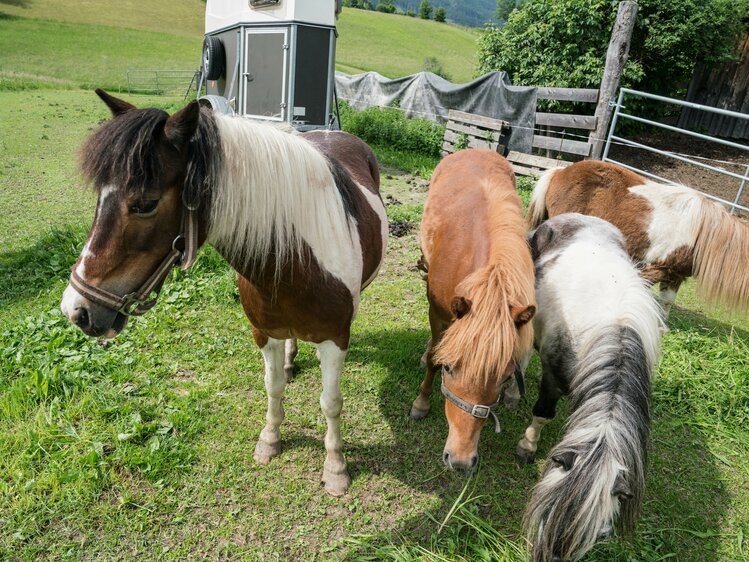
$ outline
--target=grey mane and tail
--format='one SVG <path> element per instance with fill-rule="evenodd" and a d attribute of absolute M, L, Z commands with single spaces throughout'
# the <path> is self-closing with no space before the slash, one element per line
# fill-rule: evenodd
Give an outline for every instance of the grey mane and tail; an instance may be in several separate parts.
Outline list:
<path fill-rule="evenodd" d="M 647 449 L 650 421 L 650 372 L 652 367 L 641 338 L 635 330 L 626 326 L 614 326 L 600 333 L 580 352 L 576 373 L 570 388 L 572 414 L 566 425 L 564 438 L 550 453 L 525 515 L 525 525 L 529 540 L 534 546 L 533 559 L 537 562 L 551 562 L 556 555 L 562 560 L 574 560 L 586 552 L 599 539 L 615 528 L 622 536 L 632 536 L 643 498 Z"/>

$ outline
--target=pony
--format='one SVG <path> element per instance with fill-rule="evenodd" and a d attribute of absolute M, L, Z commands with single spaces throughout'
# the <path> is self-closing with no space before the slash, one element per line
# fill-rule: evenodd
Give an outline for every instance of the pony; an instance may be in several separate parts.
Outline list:
<path fill-rule="evenodd" d="M 563 168 L 552 169 L 542 175 L 535 186 L 528 212 L 528 221 L 531 229 L 536 228 L 546 218 L 569 212 L 577 212 L 602 218 L 617 226 L 623 234 L 629 255 L 644 264 L 642 275 L 652 283 L 659 283 L 660 300 L 667 318 L 681 284 L 686 277 L 695 276 L 701 294 L 708 302 L 719 303 L 742 310 L 749 309 L 749 223 L 728 213 L 724 207 L 687 186 L 658 184 L 618 165 L 597 161 L 582 161 Z"/>
<path fill-rule="evenodd" d="M 571 412 L 561 440 L 550 452 L 525 513 L 524 524 L 529 542 L 533 544 L 533 562 L 579 560 L 599 539 L 608 537 L 615 528 L 623 536 L 631 536 L 643 498 L 650 419 L 650 380 L 659 355 L 661 308 L 627 254 L 623 236 L 613 225 L 598 218 L 571 213 L 549 219 L 528 236 L 535 263 L 538 311 L 534 320 L 535 336 L 542 367 L 539 396 L 533 408 L 533 420 L 516 447 L 519 461 L 530 464 L 534 460 L 542 428 L 555 416 L 556 404 L 563 394 L 569 395 Z"/>
<path fill-rule="evenodd" d="M 101 90 L 95 90 L 114 116 L 89 136 L 81 151 L 81 171 L 99 192 L 94 222 L 81 254 L 74 266 L 60 306 L 64 314 L 87 335 L 111 338 L 124 329 L 130 315 L 143 314 L 154 305 L 162 284 L 172 266 L 190 267 L 198 247 L 208 241 L 237 270 L 240 299 L 265 363 L 264 381 L 267 394 L 267 417 L 254 451 L 254 460 L 264 465 L 281 452 L 280 425 L 284 418 L 282 398 L 299 337 L 316 345 L 322 373 L 321 409 L 327 420 L 326 455 L 322 478 L 327 492 L 337 497 L 345 493 L 351 481 L 342 452 L 340 378 L 362 289 L 374 279 L 382 263 L 387 241 L 387 220 L 379 192 L 379 170 L 375 155 L 362 140 L 343 132 L 317 131 L 299 135 L 243 118 L 220 115 L 194 101 L 172 115 L 157 109 L 140 109 Z"/>
<path fill-rule="evenodd" d="M 450 468 L 474 469 L 478 462 L 478 440 L 481 429 L 489 417 L 493 418 L 497 432 L 500 426 L 495 414 L 501 384 L 514 372 L 516 362 L 532 348 L 533 332 L 530 321 L 535 311 L 533 265 L 525 234 L 521 203 L 515 188 L 515 177 L 510 165 L 502 156 L 492 150 L 462 150 L 443 159 L 434 171 L 421 223 L 421 268 L 425 270 L 431 335 L 425 355 L 426 373 L 410 412 L 411 419 L 422 419 L 428 414 L 435 372 L 438 365 L 442 366 L 442 389 L 449 429 L 442 460 Z"/>

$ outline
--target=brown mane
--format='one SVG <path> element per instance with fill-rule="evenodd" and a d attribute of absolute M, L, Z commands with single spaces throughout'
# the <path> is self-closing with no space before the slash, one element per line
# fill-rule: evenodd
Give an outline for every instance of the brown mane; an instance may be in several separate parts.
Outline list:
<path fill-rule="evenodd" d="M 470 386 L 482 386 L 503 374 L 501 370 L 512 360 L 516 361 L 529 352 L 533 343 L 533 329 L 530 321 L 517 330 L 510 314 L 509 306 L 526 306 L 535 303 L 533 264 L 528 249 L 520 199 L 514 191 L 499 191 L 485 181 L 482 188 L 489 204 L 488 213 L 490 228 L 488 235 L 491 245 L 488 265 L 468 276 L 456 287 L 456 294 L 472 301 L 470 313 L 452 323 L 435 349 L 435 363 L 447 364 L 459 367 L 460 372 L 471 376 Z"/>

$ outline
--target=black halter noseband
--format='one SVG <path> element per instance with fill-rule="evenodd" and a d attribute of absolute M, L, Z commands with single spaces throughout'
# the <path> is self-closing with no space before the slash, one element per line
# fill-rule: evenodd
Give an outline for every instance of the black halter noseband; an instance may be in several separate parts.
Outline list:
<path fill-rule="evenodd" d="M 172 243 L 172 249 L 164 258 L 156 269 L 140 288 L 124 296 L 120 296 L 89 284 L 73 269 L 70 279 L 70 285 L 79 293 L 87 299 L 126 316 L 141 316 L 155 305 L 160 288 L 172 268 L 179 265 L 185 271 L 195 262 L 198 244 L 197 210 L 199 206 L 199 198 L 194 203 L 187 201 L 183 193 L 183 206 L 180 232 Z"/>

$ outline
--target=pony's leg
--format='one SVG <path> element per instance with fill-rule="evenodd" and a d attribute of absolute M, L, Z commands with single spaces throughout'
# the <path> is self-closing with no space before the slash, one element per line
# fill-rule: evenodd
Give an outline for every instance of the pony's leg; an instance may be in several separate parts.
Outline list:
<path fill-rule="evenodd" d="M 417 420 L 423 419 L 428 415 L 430 408 L 430 397 L 433 391 L 434 377 L 436 370 L 433 360 L 433 355 L 432 340 L 430 340 L 425 355 L 425 376 L 419 388 L 419 393 L 414 401 L 410 410 L 409 415 L 412 419 Z"/>
<path fill-rule="evenodd" d="M 433 391 L 434 379 L 436 368 L 433 360 L 434 354 L 434 348 L 440 340 L 444 331 L 446 328 L 434 312 L 430 302 L 429 317 L 431 332 L 431 337 L 427 344 L 427 348 L 422 358 L 425 364 L 425 376 L 420 386 L 419 393 L 412 405 L 409 415 L 412 419 L 417 420 L 423 419 L 427 416 L 430 409 L 430 397 Z"/>
<path fill-rule="evenodd" d="M 290 338 L 285 341 L 284 366 L 284 371 L 287 383 L 292 381 L 294 374 L 294 360 L 298 353 L 298 344 L 296 338 Z"/>
<path fill-rule="evenodd" d="M 675 301 L 676 296 L 683 279 L 674 279 L 662 280 L 659 285 L 659 300 L 664 312 L 664 322 L 668 320 L 671 308 Z"/>
<path fill-rule="evenodd" d="M 273 339 L 269 338 L 266 344 L 261 349 L 265 365 L 265 375 L 264 379 L 268 402 L 265 426 L 261 433 L 255 448 L 254 458 L 256 462 L 263 465 L 268 464 L 271 459 L 279 454 L 281 449 L 280 442 L 280 432 L 279 427 L 284 418 L 284 410 L 281 402 L 286 383 L 286 378 L 283 370 L 284 340 Z"/>
<path fill-rule="evenodd" d="M 341 349 L 332 341 L 326 341 L 317 345 L 320 357 L 323 390 L 320 399 L 321 408 L 327 422 L 327 431 L 325 437 L 326 456 L 322 480 L 327 492 L 334 496 L 341 496 L 346 493 L 351 481 L 342 452 L 342 440 L 340 432 L 340 415 L 342 408 L 342 398 L 340 388 L 340 380 L 347 349 Z"/>
<path fill-rule="evenodd" d="M 430 337 L 427 343 L 426 348 L 420 359 L 420 368 L 425 369 L 427 365 L 427 357 L 432 345 L 432 341 Z"/>
<path fill-rule="evenodd" d="M 558 387 L 555 378 L 548 369 L 544 368 L 540 386 L 539 397 L 533 408 L 533 418 L 530 426 L 526 429 L 523 437 L 519 442 L 517 446 L 516 453 L 520 461 L 530 465 L 535 459 L 536 451 L 542 428 L 552 419 L 556 416 L 556 405 L 562 393 Z"/>
<path fill-rule="evenodd" d="M 525 381 L 525 373 L 531 357 L 532 352 L 521 359 L 516 368 L 518 371 L 512 374 L 505 388 L 503 401 L 506 408 L 510 410 L 516 410 L 519 406 L 520 401 L 523 395 L 521 393 L 517 383 L 517 377 L 520 376 Z"/>

